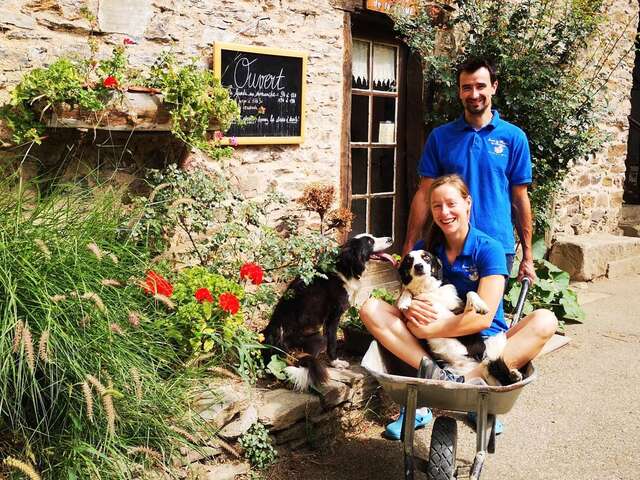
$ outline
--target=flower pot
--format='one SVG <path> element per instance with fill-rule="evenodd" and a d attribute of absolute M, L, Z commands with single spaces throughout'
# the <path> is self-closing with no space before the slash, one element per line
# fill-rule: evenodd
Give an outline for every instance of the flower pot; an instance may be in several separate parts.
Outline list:
<path fill-rule="evenodd" d="M 368 331 L 346 325 L 341 328 L 343 332 L 344 340 L 344 348 L 349 354 L 361 356 L 366 352 L 371 342 L 374 338 Z"/>

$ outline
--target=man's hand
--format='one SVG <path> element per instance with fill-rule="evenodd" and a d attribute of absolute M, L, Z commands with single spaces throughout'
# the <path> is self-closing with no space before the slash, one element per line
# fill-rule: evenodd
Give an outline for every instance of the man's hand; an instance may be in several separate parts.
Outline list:
<path fill-rule="evenodd" d="M 523 259 L 520 264 L 517 279 L 520 283 L 525 277 L 529 278 L 532 284 L 534 283 L 537 278 L 535 271 L 533 259 Z"/>

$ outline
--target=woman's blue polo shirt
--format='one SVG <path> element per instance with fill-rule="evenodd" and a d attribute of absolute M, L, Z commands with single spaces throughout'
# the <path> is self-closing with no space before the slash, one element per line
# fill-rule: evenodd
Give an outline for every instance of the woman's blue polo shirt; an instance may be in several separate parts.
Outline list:
<path fill-rule="evenodd" d="M 442 263 L 445 283 L 451 283 L 456 287 L 458 295 L 462 300 L 466 302 L 466 294 L 471 291 L 477 291 L 481 278 L 492 275 L 508 275 L 504 250 L 500 243 L 479 230 L 470 225 L 469 231 L 462 250 L 452 264 L 449 263 L 445 250 L 444 244 L 436 245 L 435 253 Z M 491 336 L 508 329 L 504 317 L 503 301 L 502 297 L 490 328 L 480 331 L 483 336 Z"/>

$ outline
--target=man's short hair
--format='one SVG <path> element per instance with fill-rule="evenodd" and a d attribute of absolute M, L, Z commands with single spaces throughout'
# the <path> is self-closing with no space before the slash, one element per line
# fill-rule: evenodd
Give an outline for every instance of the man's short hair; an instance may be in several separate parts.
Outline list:
<path fill-rule="evenodd" d="M 483 58 L 469 58 L 463 62 L 458 65 L 457 69 L 457 81 L 458 87 L 460 82 L 460 77 L 463 72 L 466 73 L 471 74 L 475 72 L 481 68 L 485 68 L 489 71 L 491 84 L 494 84 L 497 80 L 497 73 L 496 68 L 494 64 L 491 60 Z"/>

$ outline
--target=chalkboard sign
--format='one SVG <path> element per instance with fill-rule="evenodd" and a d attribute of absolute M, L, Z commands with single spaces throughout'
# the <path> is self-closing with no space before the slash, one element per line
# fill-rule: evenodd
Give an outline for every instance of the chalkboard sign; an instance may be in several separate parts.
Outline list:
<path fill-rule="evenodd" d="M 239 144 L 269 144 L 302 143 L 304 132 L 304 103 L 307 55 L 303 52 L 216 42 L 214 53 L 214 67 L 216 76 L 221 79 L 222 85 L 228 88 L 231 96 L 238 104 L 241 110 L 241 123 L 232 125 L 226 133 L 226 137 L 236 137 Z"/>

